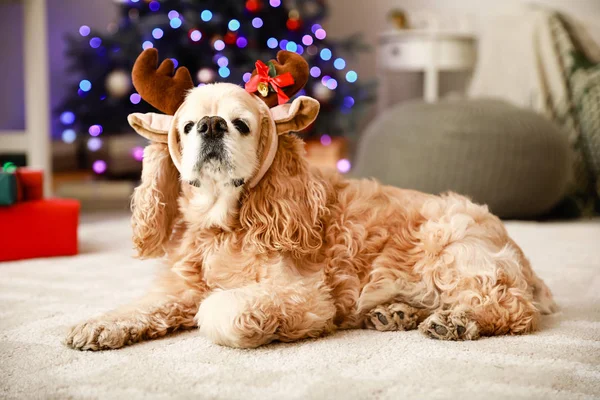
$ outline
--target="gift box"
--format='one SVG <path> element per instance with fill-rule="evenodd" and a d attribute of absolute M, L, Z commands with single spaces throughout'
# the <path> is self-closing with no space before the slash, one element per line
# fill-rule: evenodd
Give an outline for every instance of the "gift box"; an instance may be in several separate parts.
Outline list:
<path fill-rule="evenodd" d="M 30 168 L 17 168 L 16 173 L 17 182 L 23 201 L 39 200 L 43 198 L 43 170 Z M 21 201 L 20 197 L 19 201 Z"/>
<path fill-rule="evenodd" d="M 0 236 L 0 261 L 5 261 L 41 257 L 76 255 L 78 251 L 77 231 L 80 205 L 78 201 L 69 199 L 45 199 L 17 203 L 9 207 L 0 207 L 0 219 L 1 223 Z"/>
<path fill-rule="evenodd" d="M 17 183 L 17 179 L 15 174 L 11 172 L 0 171 L 0 206 L 6 206 L 14 204 L 18 198 Z"/>

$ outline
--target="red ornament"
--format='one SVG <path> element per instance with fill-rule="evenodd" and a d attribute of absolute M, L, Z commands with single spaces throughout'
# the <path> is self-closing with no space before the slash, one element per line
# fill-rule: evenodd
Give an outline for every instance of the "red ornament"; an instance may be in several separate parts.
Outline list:
<path fill-rule="evenodd" d="M 237 39 L 237 34 L 236 34 L 232 32 L 228 32 L 224 37 L 224 42 L 229 45 L 235 44 Z"/>
<path fill-rule="evenodd" d="M 294 84 L 294 79 L 290 72 L 289 72 L 273 77 L 269 76 L 269 67 L 261 61 L 259 60 L 255 63 L 257 74 L 251 77 L 249 81 L 245 85 L 245 90 L 252 94 L 259 90 L 259 84 L 264 83 L 268 85 L 277 93 L 278 99 L 278 104 L 285 104 L 290 98 L 285 94 L 281 88 L 289 86 Z M 266 98 L 266 95 L 262 96 Z"/>
<path fill-rule="evenodd" d="M 289 30 L 294 31 L 299 29 L 302 23 L 301 20 L 297 19 L 288 19 L 286 23 L 286 25 Z"/>
<path fill-rule="evenodd" d="M 254 13 L 260 10 L 261 6 L 261 2 L 258 0 L 248 0 L 246 3 L 246 9 L 249 11 Z"/>

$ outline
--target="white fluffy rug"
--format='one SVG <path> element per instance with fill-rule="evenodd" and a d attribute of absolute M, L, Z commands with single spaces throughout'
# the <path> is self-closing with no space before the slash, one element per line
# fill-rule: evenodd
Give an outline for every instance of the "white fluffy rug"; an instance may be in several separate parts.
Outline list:
<path fill-rule="evenodd" d="M 274 344 L 254 350 L 237 350 L 216 346 L 192 331 L 114 351 L 100 352 L 81 352 L 66 348 L 60 343 L 68 326 L 129 301 L 142 294 L 150 283 L 156 263 L 132 259 L 128 219 L 121 217 L 100 219 L 82 224 L 80 231 L 81 253 L 78 257 L 33 260 L 0 264 L 0 398 L 126 398 L 313 399 L 496 398 L 583 399 L 600 398 L 600 221 L 571 223 L 508 223 L 508 229 L 530 258 L 535 269 L 554 292 L 562 311 L 544 319 L 541 331 L 530 336 L 489 338 L 473 342 L 443 342 L 426 338 L 416 331 L 406 332 L 345 331 L 330 337 L 291 344 Z"/>

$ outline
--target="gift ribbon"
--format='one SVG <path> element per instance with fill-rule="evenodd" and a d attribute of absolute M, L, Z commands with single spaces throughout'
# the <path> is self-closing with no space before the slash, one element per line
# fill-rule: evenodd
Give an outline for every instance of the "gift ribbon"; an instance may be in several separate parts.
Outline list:
<path fill-rule="evenodd" d="M 257 74 L 251 77 L 249 81 L 245 85 L 246 91 L 253 93 L 257 91 L 260 83 L 264 82 L 271 86 L 277 95 L 278 99 L 278 104 L 285 104 L 290 98 L 285 94 L 281 88 L 294 84 L 294 79 L 290 72 L 285 73 L 274 77 L 269 76 L 269 68 L 266 64 L 259 60 L 255 63 Z"/>

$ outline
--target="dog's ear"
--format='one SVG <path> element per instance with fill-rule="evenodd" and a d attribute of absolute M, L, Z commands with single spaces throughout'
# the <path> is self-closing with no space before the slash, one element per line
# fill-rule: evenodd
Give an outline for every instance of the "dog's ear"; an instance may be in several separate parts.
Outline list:
<path fill-rule="evenodd" d="M 292 131 L 297 132 L 301 131 L 310 125 L 316 118 L 319 112 L 320 104 L 318 101 L 310 97 L 304 96 L 298 96 L 293 102 L 274 107 L 271 109 L 271 113 L 275 122 L 277 131 L 279 135 Z"/>
<path fill-rule="evenodd" d="M 164 245 L 170 237 L 178 212 L 178 205 L 177 201 L 180 190 L 179 174 L 171 159 L 167 144 L 161 143 L 152 143 L 145 148 L 144 152 L 142 177 L 140 185 L 135 189 L 132 199 L 132 218 L 133 242 L 140 258 L 147 258 L 160 257 L 165 253 Z M 158 137 L 163 138 L 166 142 L 166 134 Z"/>
<path fill-rule="evenodd" d="M 171 122 L 174 116 L 154 113 L 148 113 L 144 114 L 140 113 L 129 114 L 127 119 L 130 125 L 137 133 L 153 142 L 160 143 L 167 143 L 167 136 Z"/>

